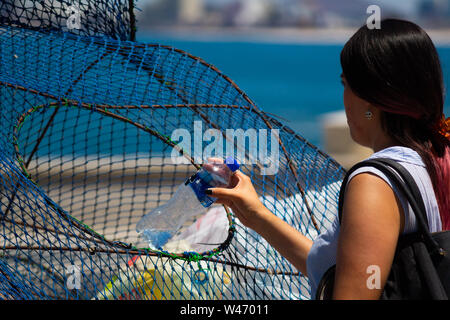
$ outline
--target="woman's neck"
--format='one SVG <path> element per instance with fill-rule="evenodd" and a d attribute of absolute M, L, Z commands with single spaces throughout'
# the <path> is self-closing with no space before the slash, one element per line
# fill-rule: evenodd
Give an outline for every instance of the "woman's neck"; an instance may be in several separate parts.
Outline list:
<path fill-rule="evenodd" d="M 390 137 L 383 133 L 382 133 L 372 139 L 371 150 L 372 148 L 373 152 L 377 152 L 387 148 L 400 145 L 399 143 Z"/>

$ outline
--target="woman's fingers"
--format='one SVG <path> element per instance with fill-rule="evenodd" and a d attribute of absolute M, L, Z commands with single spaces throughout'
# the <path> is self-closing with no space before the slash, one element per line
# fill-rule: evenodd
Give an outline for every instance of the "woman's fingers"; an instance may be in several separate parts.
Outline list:
<path fill-rule="evenodd" d="M 227 199 L 217 199 L 215 203 L 218 204 L 222 204 L 227 206 L 230 207 L 234 204 L 233 203 L 231 200 Z"/>
<path fill-rule="evenodd" d="M 207 159 L 208 163 L 220 163 L 220 164 L 224 163 L 224 160 L 220 158 L 210 157 L 208 158 Z"/>
<path fill-rule="evenodd" d="M 213 197 L 220 198 L 228 198 L 233 196 L 234 194 L 234 193 L 233 189 L 223 188 L 210 188 L 205 191 L 205 194 L 209 195 Z"/>
<path fill-rule="evenodd" d="M 242 180 L 245 176 L 246 175 L 242 174 L 239 170 L 235 172 L 237 173 L 241 173 L 241 175 L 236 175 L 236 174 L 231 177 L 229 188 L 219 188 L 219 187 L 207 189 L 205 193 L 209 195 L 211 195 L 215 197 L 236 197 L 237 193 L 235 192 L 237 192 L 236 188 L 241 184 Z"/>
<path fill-rule="evenodd" d="M 250 179 L 249 176 L 245 175 L 242 171 L 238 170 L 236 170 L 234 174 L 236 174 L 234 175 L 240 179 L 238 180 L 249 179 Z"/>

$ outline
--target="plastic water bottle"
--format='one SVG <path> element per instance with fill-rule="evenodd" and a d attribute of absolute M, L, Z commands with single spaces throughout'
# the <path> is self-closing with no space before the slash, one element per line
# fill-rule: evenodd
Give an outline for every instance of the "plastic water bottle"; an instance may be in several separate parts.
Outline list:
<path fill-rule="evenodd" d="M 162 206 L 156 208 L 144 216 L 136 225 L 136 231 L 145 239 L 149 242 L 150 247 L 160 249 L 181 227 L 189 218 L 195 216 L 206 213 L 208 207 L 212 205 L 216 199 L 206 194 L 205 190 L 214 187 L 229 187 L 231 176 L 239 167 L 238 161 L 231 157 L 227 157 L 224 163 L 213 162 L 204 164 L 203 167 L 179 186 L 170 200 Z"/>

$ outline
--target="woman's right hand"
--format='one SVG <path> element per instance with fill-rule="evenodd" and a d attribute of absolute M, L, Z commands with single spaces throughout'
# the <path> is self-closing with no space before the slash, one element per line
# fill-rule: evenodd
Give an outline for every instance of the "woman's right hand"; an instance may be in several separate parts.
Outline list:
<path fill-rule="evenodd" d="M 241 222 L 246 226 L 257 231 L 259 223 L 265 215 L 272 213 L 262 204 L 254 187 L 249 177 L 240 171 L 238 169 L 232 176 L 231 184 L 232 188 L 209 188 L 208 194 L 218 199 L 216 203 L 224 204 L 231 208 L 233 212 Z"/>
<path fill-rule="evenodd" d="M 211 188 L 210 195 L 218 199 L 215 203 L 221 203 L 226 205 L 231 208 L 236 216 L 242 224 L 254 230 L 270 243 L 277 251 L 287 259 L 301 272 L 307 276 L 306 260 L 312 245 L 312 241 L 303 235 L 296 229 L 269 211 L 259 199 L 258 195 L 249 177 L 244 174 L 240 171 L 236 171 L 232 177 L 232 188 Z"/>

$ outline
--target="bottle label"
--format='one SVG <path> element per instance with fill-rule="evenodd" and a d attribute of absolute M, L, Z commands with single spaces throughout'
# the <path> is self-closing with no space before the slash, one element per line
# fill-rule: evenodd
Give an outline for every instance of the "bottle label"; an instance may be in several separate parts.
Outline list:
<path fill-rule="evenodd" d="M 212 205 L 216 199 L 205 194 L 205 191 L 210 188 L 212 188 L 211 184 L 209 183 L 212 179 L 211 175 L 203 170 L 196 173 L 188 179 L 188 184 L 193 190 L 199 201 L 204 207 L 208 207 Z"/>

